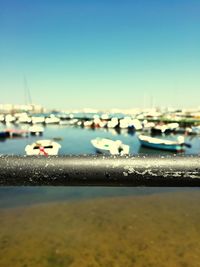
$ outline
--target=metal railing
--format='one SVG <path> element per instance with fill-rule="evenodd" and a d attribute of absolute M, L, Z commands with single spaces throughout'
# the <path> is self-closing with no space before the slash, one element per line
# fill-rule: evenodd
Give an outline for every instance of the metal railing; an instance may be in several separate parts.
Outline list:
<path fill-rule="evenodd" d="M 71 186 L 162 186 L 181 186 L 200 186 L 200 157 L 196 156 L 171 156 L 163 157 L 137 156 L 121 157 L 89 156 L 53 156 L 49 157 L 25 156 L 0 156 L 0 185 L 3 186 L 12 185 L 10 186 L 27 185 L 32 186 L 36 185 Z"/>

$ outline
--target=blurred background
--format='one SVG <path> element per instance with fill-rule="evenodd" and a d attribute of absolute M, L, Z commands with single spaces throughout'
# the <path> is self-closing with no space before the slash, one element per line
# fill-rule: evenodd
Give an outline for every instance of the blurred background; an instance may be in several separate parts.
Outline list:
<path fill-rule="evenodd" d="M 200 3 L 195 0 L 154 1 L 81 0 L 44 0 L 38 1 L 9 0 L 0 2 L 0 155 L 41 155 L 39 156 L 80 154 L 135 155 L 200 155 L 200 80 L 199 76 L 200 62 L 200 31 Z M 199 188 L 158 188 L 54 187 L 0 187 L 0 266 L 28 267 L 33 266 L 82 267 L 115 266 L 160 266 L 199 266 L 200 254 L 200 215 L 198 205 L 200 198 Z"/>

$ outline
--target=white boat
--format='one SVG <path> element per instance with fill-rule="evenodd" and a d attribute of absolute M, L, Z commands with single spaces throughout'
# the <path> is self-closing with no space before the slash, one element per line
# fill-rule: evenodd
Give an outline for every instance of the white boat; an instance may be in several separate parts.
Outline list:
<path fill-rule="evenodd" d="M 31 121 L 32 121 L 30 116 L 27 116 L 29 115 L 25 112 L 21 112 L 19 113 L 15 113 L 14 115 L 16 119 L 16 122 L 14 123 L 18 124 L 22 123 L 23 124 L 31 123 Z"/>
<path fill-rule="evenodd" d="M 106 127 L 108 122 L 103 120 L 102 119 L 99 123 L 99 127 L 101 128 L 105 128 Z"/>
<path fill-rule="evenodd" d="M 162 134 L 171 133 L 175 131 L 177 128 L 178 130 L 179 124 L 177 123 L 167 123 L 169 124 L 157 125 L 154 127 L 152 127 L 151 132 L 153 134 Z"/>
<path fill-rule="evenodd" d="M 41 155 L 46 156 L 53 155 L 57 155 L 59 150 L 61 147 L 62 146 L 58 143 L 51 140 L 38 140 L 38 141 L 30 145 L 27 145 L 25 148 L 26 155 Z"/>
<path fill-rule="evenodd" d="M 51 113 L 50 117 L 46 118 L 45 121 L 46 124 L 59 124 L 60 120 L 59 118 L 52 114 Z"/>
<path fill-rule="evenodd" d="M 96 138 L 91 140 L 92 145 L 96 148 L 97 151 L 106 154 L 104 153 L 108 153 L 112 155 L 122 155 L 129 154 L 129 146 L 124 144 L 119 140 L 115 141 L 109 139 L 103 138 Z"/>
<path fill-rule="evenodd" d="M 78 123 L 78 119 L 70 119 L 70 123 L 69 121 L 70 125 L 76 125 Z M 81 123 L 82 123 L 82 122 L 81 121 Z"/>
<path fill-rule="evenodd" d="M 140 121 L 137 119 L 133 119 L 130 117 L 124 117 L 124 118 L 120 120 L 120 124 L 119 126 L 121 129 L 132 128 L 136 130 L 140 130 L 142 129 L 142 125 Z"/>
<path fill-rule="evenodd" d="M 119 122 L 118 118 L 114 117 L 109 121 L 108 120 L 107 127 L 110 128 L 114 128 L 118 126 Z"/>
<path fill-rule="evenodd" d="M 0 114 L 0 122 L 4 122 L 5 118 L 3 114 Z"/>
<path fill-rule="evenodd" d="M 68 120 L 60 120 L 59 124 L 62 125 L 69 125 L 70 123 L 70 121 Z"/>
<path fill-rule="evenodd" d="M 130 120 L 129 120 L 125 118 L 121 119 L 119 122 L 119 126 L 121 129 L 125 129 L 128 128 Z"/>
<path fill-rule="evenodd" d="M 146 120 L 144 120 L 142 124 L 143 124 L 143 130 L 142 128 L 143 132 L 150 132 L 151 128 L 154 128 L 155 127 L 155 123 L 153 122 L 149 122 Z"/>
<path fill-rule="evenodd" d="M 94 125 L 94 121 L 92 120 L 88 120 L 83 122 L 83 126 L 86 127 L 92 128 Z"/>
<path fill-rule="evenodd" d="M 45 122 L 45 118 L 42 116 L 32 116 L 32 124 L 38 124 L 36 123 L 41 124 Z"/>
<path fill-rule="evenodd" d="M 42 126 L 38 125 L 34 125 L 30 127 L 29 130 L 30 134 L 33 135 L 42 135 L 44 131 L 44 128 Z"/>
<path fill-rule="evenodd" d="M 9 114 L 5 116 L 5 123 L 7 124 L 8 123 L 12 123 L 16 121 L 16 119 L 13 115 Z"/>
<path fill-rule="evenodd" d="M 139 130 L 137 131 L 142 130 L 143 127 L 141 122 L 137 119 L 133 119 L 130 121 L 130 125 L 128 126 L 132 126 L 136 129 L 134 130 Z"/>
<path fill-rule="evenodd" d="M 199 135 L 200 133 L 200 125 L 196 126 L 192 126 L 191 128 L 191 132 L 192 134 L 196 134 Z"/>

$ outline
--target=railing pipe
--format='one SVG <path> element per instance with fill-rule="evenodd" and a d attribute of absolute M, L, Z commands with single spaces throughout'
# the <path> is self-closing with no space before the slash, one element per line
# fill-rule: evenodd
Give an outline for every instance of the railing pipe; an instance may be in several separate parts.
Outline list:
<path fill-rule="evenodd" d="M 31 186 L 35 185 L 72 186 L 162 186 L 160 187 L 175 186 L 181 187 L 188 186 L 200 186 L 200 157 L 196 156 L 169 156 L 165 157 L 135 156 L 120 157 L 90 156 L 53 156 L 49 157 L 39 156 L 0 156 L 0 186 L 13 186 L 24 185 Z"/>

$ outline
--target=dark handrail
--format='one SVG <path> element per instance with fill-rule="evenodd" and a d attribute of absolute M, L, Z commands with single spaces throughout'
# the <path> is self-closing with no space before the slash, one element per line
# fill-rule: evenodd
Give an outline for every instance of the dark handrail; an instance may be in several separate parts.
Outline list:
<path fill-rule="evenodd" d="M 0 185 L 53 185 L 76 186 L 181 186 L 200 186 L 200 157 L 196 156 L 147 157 L 143 156 L 120 157 L 90 156 L 55 156 L 49 157 L 39 156 L 0 156 Z"/>

